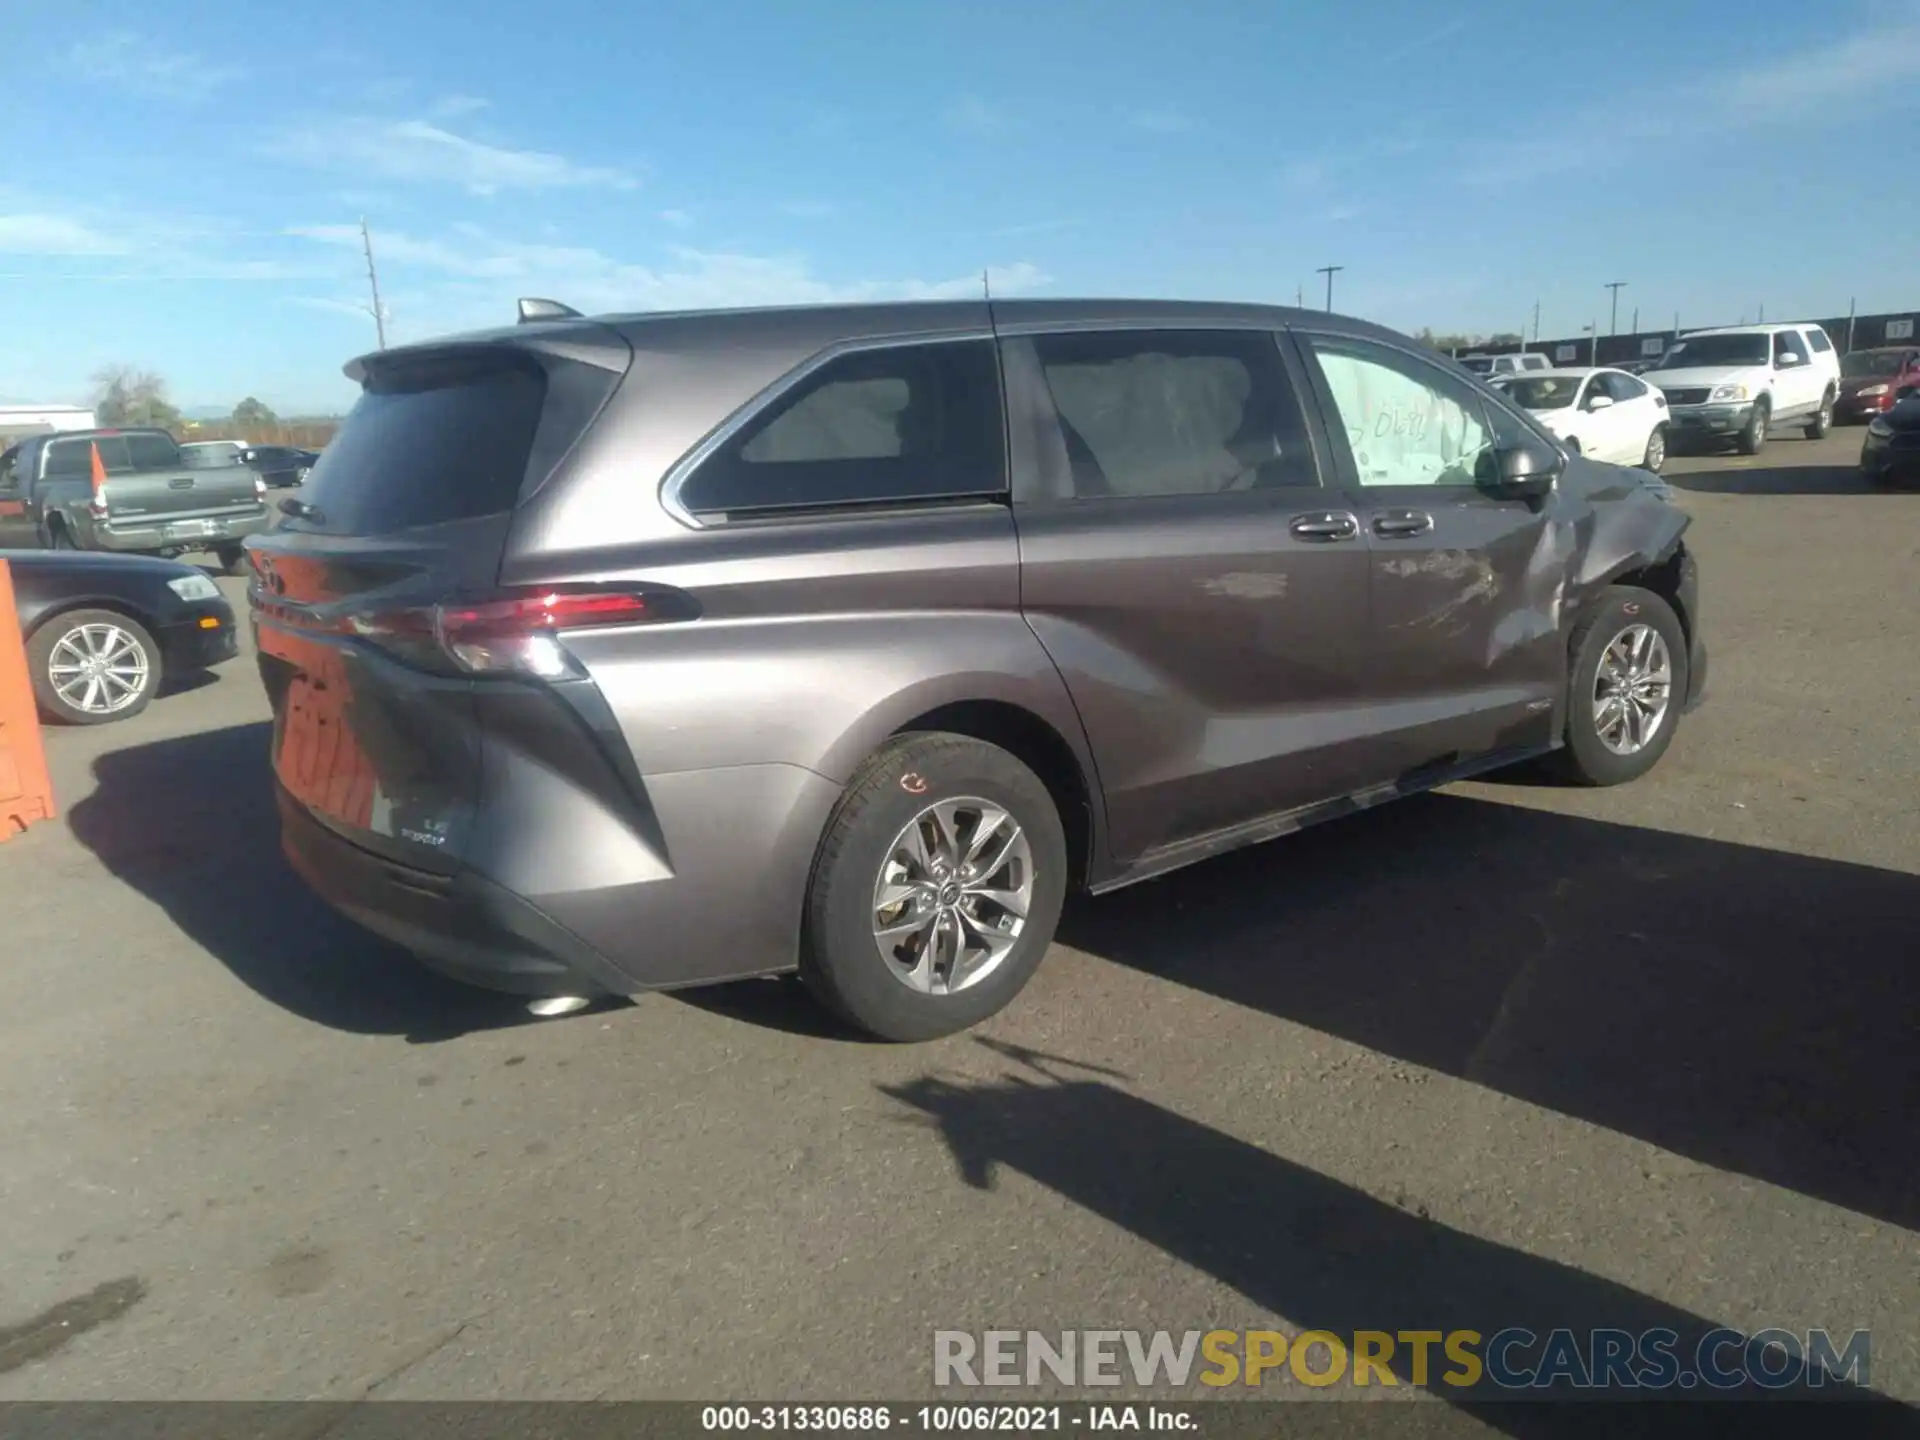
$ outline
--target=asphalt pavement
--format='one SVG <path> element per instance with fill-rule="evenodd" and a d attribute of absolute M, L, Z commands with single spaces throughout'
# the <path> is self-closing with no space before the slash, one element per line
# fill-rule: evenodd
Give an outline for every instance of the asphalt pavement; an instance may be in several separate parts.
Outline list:
<path fill-rule="evenodd" d="M 1492 1327 L 1550 1313 L 1570 1324 L 1872 1330 L 1871 1390 L 1920 1402 L 1920 724 L 1920 493 L 1871 493 L 1854 476 L 1857 429 L 1817 442 L 1779 437 L 1757 459 L 1676 458 L 1669 477 L 1694 523 L 1713 664 L 1709 698 L 1652 778 L 1602 793 L 1502 778 L 1383 808 L 1070 909 L 1057 947 L 1015 1007 L 973 1034 L 915 1048 L 865 1044 L 824 1020 L 790 982 L 765 981 L 530 1022 L 514 1003 L 440 982 L 312 900 L 281 864 L 266 782 L 267 706 L 246 658 L 125 724 L 48 735 L 62 817 L 0 850 L 0 1398 L 900 1398 L 931 1394 L 934 1330 Z"/>

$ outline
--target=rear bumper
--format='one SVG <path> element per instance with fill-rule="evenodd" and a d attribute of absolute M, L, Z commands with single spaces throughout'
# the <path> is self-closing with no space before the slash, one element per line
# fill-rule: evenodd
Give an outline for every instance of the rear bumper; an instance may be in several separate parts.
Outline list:
<path fill-rule="evenodd" d="M 268 530 L 269 513 L 263 508 L 215 517 L 202 517 L 187 521 L 145 523 L 109 520 L 106 524 L 93 523 L 88 526 L 86 548 L 118 552 L 139 553 L 166 550 L 198 550 L 239 543 L 247 537 Z"/>
<path fill-rule="evenodd" d="M 592 997 L 633 992 L 635 985 L 579 938 L 512 892 L 468 872 L 449 877 L 398 865 L 353 845 L 313 818 L 284 788 L 277 788 L 284 853 L 295 871 L 317 894 L 362 927 L 412 952 L 427 966 L 454 979 L 484 988 L 532 997 L 571 995 Z"/>

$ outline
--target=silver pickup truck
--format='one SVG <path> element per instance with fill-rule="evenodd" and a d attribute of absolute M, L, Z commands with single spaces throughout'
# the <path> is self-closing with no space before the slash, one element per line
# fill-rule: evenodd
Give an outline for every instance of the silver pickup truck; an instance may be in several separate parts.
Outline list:
<path fill-rule="evenodd" d="M 173 556 L 189 551 L 213 551 L 227 570 L 236 570 L 242 559 L 241 540 L 269 527 L 265 485 L 250 467 L 202 452 L 188 456 L 167 432 L 157 429 L 100 429 L 35 435 L 0 453 L 0 548 L 44 548 L 134 552 Z"/>

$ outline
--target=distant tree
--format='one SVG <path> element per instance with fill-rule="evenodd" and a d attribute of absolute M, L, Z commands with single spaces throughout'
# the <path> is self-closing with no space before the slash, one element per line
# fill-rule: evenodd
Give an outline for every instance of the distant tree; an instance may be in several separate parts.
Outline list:
<path fill-rule="evenodd" d="M 166 382 L 157 373 L 122 365 L 104 367 L 94 375 L 94 411 L 99 424 L 110 426 L 153 426 L 174 430 L 182 423 L 181 413 L 168 399 Z"/>
<path fill-rule="evenodd" d="M 1435 349 L 1445 353 L 1475 350 L 1487 347 L 1517 347 L 1523 343 L 1523 336 L 1513 332 L 1498 332 L 1489 336 L 1469 333 L 1436 333 L 1426 327 L 1417 332 L 1415 338 Z"/>
<path fill-rule="evenodd" d="M 231 419 L 234 425 L 245 428 L 255 428 L 277 426 L 280 422 L 274 411 L 263 402 L 249 395 L 234 408 Z"/>

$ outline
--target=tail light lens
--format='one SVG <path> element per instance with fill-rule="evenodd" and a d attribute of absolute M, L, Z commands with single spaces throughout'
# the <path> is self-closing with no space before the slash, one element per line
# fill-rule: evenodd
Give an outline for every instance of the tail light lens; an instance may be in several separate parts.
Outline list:
<path fill-rule="evenodd" d="M 267 498 L 268 488 L 263 478 L 257 475 L 253 479 L 254 490 L 257 501 L 264 504 Z"/>
<path fill-rule="evenodd" d="M 552 680 L 583 673 L 558 638 L 561 631 L 655 623 L 693 618 L 693 606 L 681 592 L 573 587 L 560 587 L 350 617 L 344 629 L 414 665 L 475 675 L 520 676 Z"/>
<path fill-rule="evenodd" d="M 109 510 L 106 495 L 96 490 L 88 502 L 88 514 L 94 521 L 106 521 L 109 517 Z"/>

